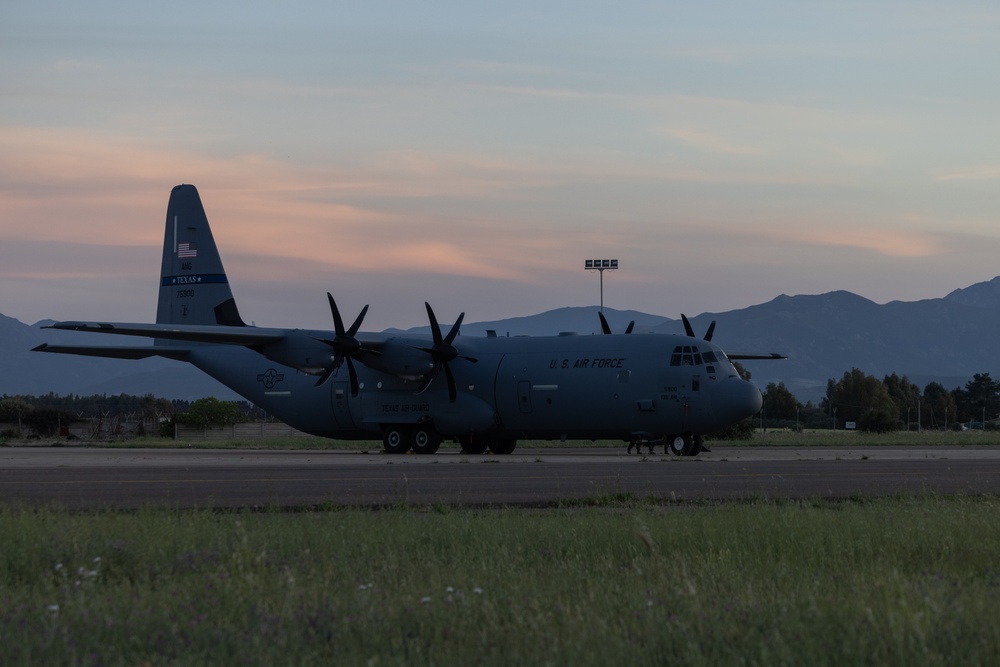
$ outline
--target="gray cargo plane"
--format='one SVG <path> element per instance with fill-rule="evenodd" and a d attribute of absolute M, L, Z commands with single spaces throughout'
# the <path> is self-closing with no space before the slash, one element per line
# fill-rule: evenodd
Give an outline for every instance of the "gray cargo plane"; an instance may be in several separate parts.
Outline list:
<path fill-rule="evenodd" d="M 727 355 L 711 341 L 714 323 L 700 340 L 682 315 L 686 335 L 613 334 L 601 314 L 603 336 L 459 337 L 464 312 L 445 333 L 429 304 L 425 304 L 432 334 L 359 333 L 368 305 L 347 328 L 332 295 L 327 294 L 334 325 L 333 331 L 250 327 L 241 318 L 196 187 L 179 185 L 172 190 L 167 210 L 156 323 L 59 322 L 49 328 L 151 338 L 152 346 L 70 346 L 42 344 L 35 351 L 130 359 L 158 356 L 191 363 L 282 421 L 313 435 L 345 439 L 381 439 L 387 453 L 434 454 L 444 439 L 456 440 L 467 453 L 511 454 L 518 439 L 574 440 L 615 439 L 650 446 L 660 443 L 672 454 L 690 456 L 700 453 L 704 435 L 724 429 L 758 412 L 763 400 L 757 388 L 740 377 L 731 360 L 783 358 L 779 355 Z"/>

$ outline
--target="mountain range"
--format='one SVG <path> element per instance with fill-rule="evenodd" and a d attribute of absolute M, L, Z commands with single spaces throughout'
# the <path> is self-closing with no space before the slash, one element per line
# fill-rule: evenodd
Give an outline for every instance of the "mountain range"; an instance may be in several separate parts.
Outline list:
<path fill-rule="evenodd" d="M 998 374 L 1000 365 L 1000 276 L 953 292 L 943 298 L 879 304 L 847 291 L 837 291 L 819 295 L 779 296 L 769 302 L 723 313 L 706 313 L 690 318 L 696 334 L 703 335 L 713 320 L 717 322 L 713 341 L 729 352 L 786 354 L 789 359 L 778 361 L 748 361 L 744 363 L 761 389 L 769 382 L 783 382 L 801 401 L 821 399 L 829 379 L 839 379 L 853 367 L 879 378 L 894 373 L 905 375 L 921 388 L 933 380 L 950 389 L 966 384 L 976 373 Z M 191 400 L 206 396 L 237 398 L 231 390 L 186 364 L 162 359 L 131 361 L 33 353 L 29 350 L 40 343 L 77 344 L 94 339 L 90 335 L 42 329 L 48 320 L 30 326 L 0 314 L 0 394 L 145 394 Z M 526 317 L 462 324 L 462 336 L 482 336 L 492 329 L 498 336 L 547 335 L 570 332 L 586 335 L 601 333 L 596 306 L 561 308 Z M 653 333 L 684 333 L 680 320 L 640 312 L 603 309 L 613 331 L 623 333 L 629 321 L 635 321 L 634 336 Z M 425 326 L 407 331 L 430 331 Z"/>

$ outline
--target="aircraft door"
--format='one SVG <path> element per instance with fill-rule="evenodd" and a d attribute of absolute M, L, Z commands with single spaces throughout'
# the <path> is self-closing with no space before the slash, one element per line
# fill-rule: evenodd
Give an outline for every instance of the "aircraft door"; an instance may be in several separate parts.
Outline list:
<path fill-rule="evenodd" d="M 682 413 L 682 428 L 686 429 L 690 427 L 695 415 L 700 398 L 701 379 L 700 375 L 692 375 L 689 387 L 685 388 L 679 397 Z"/>
<path fill-rule="evenodd" d="M 518 399 L 519 411 L 525 414 L 529 414 L 532 412 L 531 399 L 531 382 L 526 380 L 518 381 Z"/>
<path fill-rule="evenodd" d="M 355 428 L 355 423 L 350 411 L 350 390 L 346 381 L 342 381 L 330 380 L 331 391 L 332 411 L 335 426 L 342 428 Z"/>

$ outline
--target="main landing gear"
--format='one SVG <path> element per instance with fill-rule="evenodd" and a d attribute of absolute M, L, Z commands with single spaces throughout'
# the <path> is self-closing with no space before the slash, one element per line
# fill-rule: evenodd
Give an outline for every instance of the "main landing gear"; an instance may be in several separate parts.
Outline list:
<path fill-rule="evenodd" d="M 404 454 L 411 449 L 417 454 L 433 454 L 438 451 L 442 438 L 430 424 L 417 424 L 415 425 L 386 425 L 383 429 L 383 442 L 385 451 L 390 454 Z"/>
<path fill-rule="evenodd" d="M 411 450 L 417 454 L 433 454 L 437 452 L 442 440 L 441 436 L 433 427 L 431 422 L 419 424 L 383 424 L 383 443 L 386 454 L 404 454 Z M 483 436 L 463 436 L 458 439 L 464 453 L 469 454 L 484 454 L 487 450 L 496 455 L 509 455 L 515 450 L 517 442 L 514 438 L 502 438 Z"/>

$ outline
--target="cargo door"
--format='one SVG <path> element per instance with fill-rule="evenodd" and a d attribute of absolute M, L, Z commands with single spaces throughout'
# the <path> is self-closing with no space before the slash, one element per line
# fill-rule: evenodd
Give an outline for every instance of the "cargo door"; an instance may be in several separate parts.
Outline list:
<path fill-rule="evenodd" d="M 334 421 L 334 425 L 339 428 L 355 428 L 355 423 L 350 411 L 350 390 L 347 381 L 340 381 L 332 380 L 328 383 L 331 387 L 331 392 L 332 410 Z"/>

